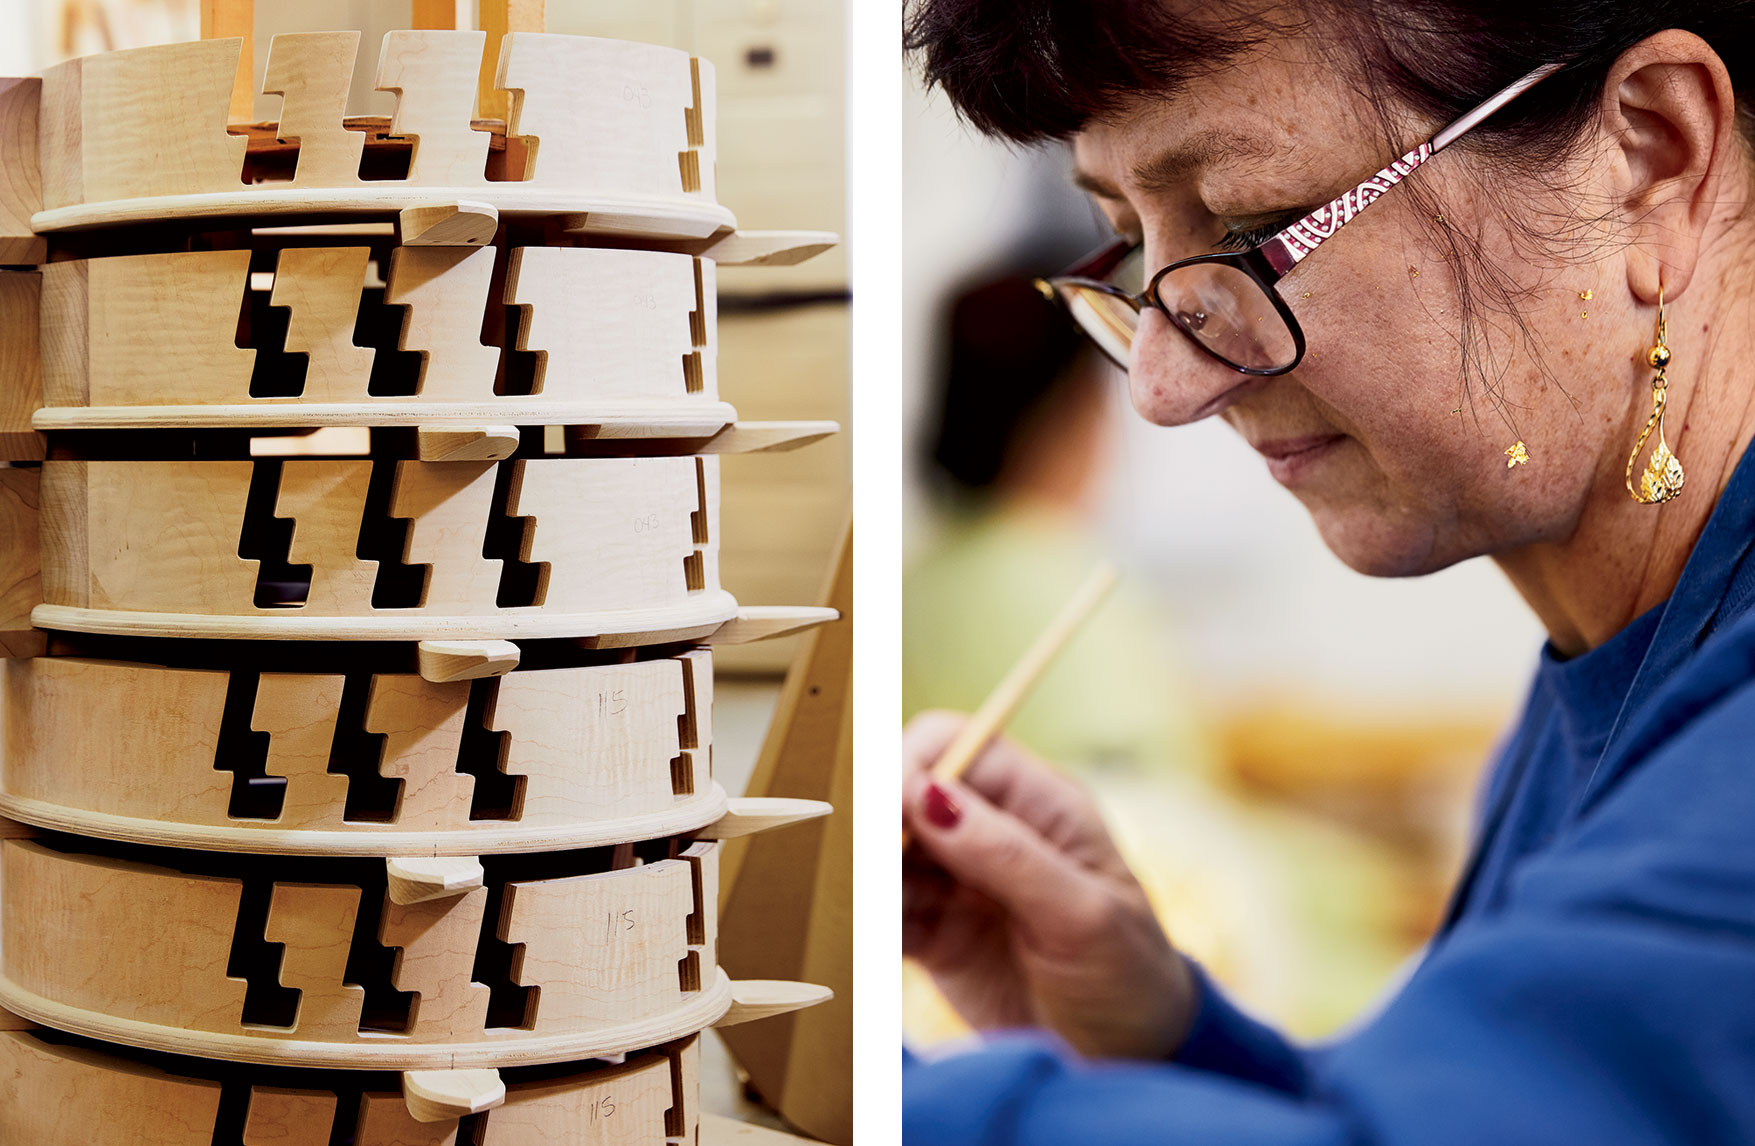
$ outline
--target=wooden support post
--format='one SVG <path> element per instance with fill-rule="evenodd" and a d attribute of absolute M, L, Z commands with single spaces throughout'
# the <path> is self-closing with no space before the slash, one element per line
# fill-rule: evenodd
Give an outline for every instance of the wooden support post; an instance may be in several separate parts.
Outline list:
<path fill-rule="evenodd" d="M 242 41 L 240 58 L 229 108 L 228 121 L 233 124 L 254 122 L 254 98 L 255 92 L 253 54 L 254 28 L 254 0 L 201 0 L 200 35 L 203 40 L 239 37 Z"/>
<path fill-rule="evenodd" d="M 502 40 L 509 32 L 544 32 L 546 28 L 544 0 L 479 0 L 479 28 L 486 33 L 486 46 L 479 76 L 477 116 L 482 119 L 506 120 L 508 114 L 507 93 L 497 87 L 496 82 Z"/>
<path fill-rule="evenodd" d="M 410 27 L 417 30 L 455 30 L 468 24 L 467 9 L 469 0 L 412 0 Z"/>
<path fill-rule="evenodd" d="M 806 641 L 788 675 L 764 749 L 747 789 L 753 796 L 774 793 L 827 800 L 836 807 L 831 816 L 791 830 L 725 844 L 721 864 L 720 963 L 732 977 L 779 976 L 823 984 L 837 993 L 832 1001 L 796 1015 L 721 1034 L 758 1093 L 794 1125 L 831 1143 L 852 1141 L 851 1060 L 851 864 L 852 724 L 848 708 L 851 694 L 852 604 L 851 524 L 844 533 L 823 600 L 843 618 L 818 629 Z M 797 910 L 801 901 L 813 905 L 809 913 Z"/>

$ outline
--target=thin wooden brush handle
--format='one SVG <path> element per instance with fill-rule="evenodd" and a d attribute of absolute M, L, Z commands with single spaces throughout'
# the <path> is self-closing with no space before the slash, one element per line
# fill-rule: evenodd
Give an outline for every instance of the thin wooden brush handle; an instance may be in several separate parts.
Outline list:
<path fill-rule="evenodd" d="M 1014 714 L 1067 643 L 1102 602 L 1117 581 L 1117 569 L 1106 560 L 1094 568 L 1057 615 L 990 694 L 935 762 L 930 771 L 934 780 L 949 780 L 958 778 Z M 909 842 L 905 831 L 904 846 Z"/>

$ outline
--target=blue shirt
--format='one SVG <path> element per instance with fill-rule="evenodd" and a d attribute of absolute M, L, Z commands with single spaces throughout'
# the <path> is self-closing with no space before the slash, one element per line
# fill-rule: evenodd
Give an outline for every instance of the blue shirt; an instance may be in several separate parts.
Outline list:
<path fill-rule="evenodd" d="M 1480 835 L 1443 927 L 1405 987 L 1375 1019 L 1347 1039 L 1318 1048 L 1299 1048 L 1235 1010 L 1205 978 L 1195 1027 L 1173 1063 L 1086 1063 L 1037 1035 L 996 1038 L 983 1050 L 927 1064 L 910 1057 L 904 1073 L 904 1137 L 909 1146 L 1065 1146 L 1075 1143 L 1313 1146 L 1344 1143 L 1437 1146 L 1755 1142 L 1755 608 L 1755 450 L 1740 461 L 1669 599 L 1598 648 L 1567 662 L 1544 649 L 1525 709 L 1493 768 Z"/>

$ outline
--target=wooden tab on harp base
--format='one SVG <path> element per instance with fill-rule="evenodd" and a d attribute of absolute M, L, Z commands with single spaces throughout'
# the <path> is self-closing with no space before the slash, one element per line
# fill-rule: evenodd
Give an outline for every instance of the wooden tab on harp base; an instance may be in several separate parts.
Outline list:
<path fill-rule="evenodd" d="M 723 1028 L 791 1012 L 820 1004 L 834 998 L 832 989 L 814 984 L 782 980 L 733 980 L 731 984 L 732 1004 L 723 1017 L 713 1024 L 715 1028 Z"/>
<path fill-rule="evenodd" d="M 520 440 L 519 429 L 511 424 L 461 427 L 421 426 L 416 431 L 418 457 L 422 461 L 498 461 L 509 457 L 517 450 Z"/>
<path fill-rule="evenodd" d="M 832 805 L 824 801 L 773 797 L 743 797 L 729 799 L 727 811 L 719 820 L 700 829 L 695 836 L 700 839 L 722 840 L 742 837 L 829 815 L 834 810 Z"/>
<path fill-rule="evenodd" d="M 403 1096 L 411 1116 L 417 1121 L 429 1123 L 468 1116 L 498 1107 L 506 1101 L 506 1091 L 497 1069 L 469 1069 L 444 1071 L 409 1071 L 402 1075 Z"/>
<path fill-rule="evenodd" d="M 490 204 L 471 201 L 459 201 L 447 203 L 411 206 L 399 212 L 399 230 L 402 246 L 484 246 L 491 243 L 498 229 L 499 217 L 497 208 Z"/>
<path fill-rule="evenodd" d="M 388 896 L 394 903 L 405 906 L 456 896 L 483 886 L 486 871 L 477 857 L 394 857 L 386 860 L 387 886 Z"/>
<path fill-rule="evenodd" d="M 831 608 L 805 606 L 741 606 L 736 617 L 720 626 L 706 639 L 717 644 L 739 644 L 785 636 L 837 620 L 841 613 Z"/>
<path fill-rule="evenodd" d="M 424 640 L 417 645 L 418 672 L 422 678 L 434 684 L 504 675 L 517 667 L 521 654 L 517 644 L 502 640 Z"/>
<path fill-rule="evenodd" d="M 695 448 L 695 452 L 705 454 L 788 452 L 821 440 L 840 431 L 839 423 L 827 420 L 811 421 L 740 421 L 732 423 Z"/>

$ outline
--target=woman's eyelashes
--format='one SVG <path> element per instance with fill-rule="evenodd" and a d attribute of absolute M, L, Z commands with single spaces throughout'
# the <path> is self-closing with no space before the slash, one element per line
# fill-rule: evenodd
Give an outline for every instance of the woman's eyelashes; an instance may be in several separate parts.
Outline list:
<path fill-rule="evenodd" d="M 1264 243 L 1306 214 L 1306 210 L 1298 209 L 1282 213 L 1254 226 L 1230 225 L 1224 234 L 1215 245 L 1215 250 L 1229 252 L 1249 250 Z"/>

